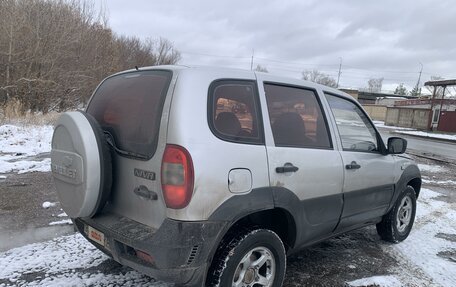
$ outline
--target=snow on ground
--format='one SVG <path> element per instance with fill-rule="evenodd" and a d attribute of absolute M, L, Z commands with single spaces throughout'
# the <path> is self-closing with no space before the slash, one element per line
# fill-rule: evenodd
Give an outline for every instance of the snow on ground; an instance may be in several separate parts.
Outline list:
<path fill-rule="evenodd" d="M 422 171 L 428 172 L 435 173 L 441 172 L 445 170 L 445 168 L 441 166 L 435 165 L 422 164 L 418 164 L 418 168 Z"/>
<path fill-rule="evenodd" d="M 356 287 L 369 286 L 393 287 L 401 287 L 404 285 L 394 276 L 375 276 L 373 277 L 365 278 L 353 281 L 346 283 L 350 286 Z"/>
<path fill-rule="evenodd" d="M 456 236 L 456 210 L 454 204 L 443 201 L 436 200 L 436 198 L 442 195 L 429 189 L 422 188 L 418 202 L 416 221 L 409 237 L 404 241 L 398 244 L 388 245 L 384 245 L 384 250 L 389 253 L 399 261 L 399 265 L 408 266 L 403 268 L 419 269 L 426 276 L 432 279 L 436 286 L 446 286 L 451 287 L 456 286 L 456 263 L 452 261 L 449 257 L 456 252 L 456 243 L 451 238 Z M 410 278 L 401 278 L 402 271 L 396 269 L 391 271 L 396 273 L 402 283 Z"/>
<path fill-rule="evenodd" d="M 416 131 L 416 129 L 410 128 L 401 127 L 393 126 L 389 126 L 385 125 L 383 121 L 378 121 L 374 120 L 373 122 L 377 127 L 391 129 L 397 130 L 401 130 L 405 131 L 408 130 L 412 131 Z"/>
<path fill-rule="evenodd" d="M 451 140 L 456 141 L 456 135 L 452 134 L 448 134 L 431 132 L 432 133 L 428 132 L 419 131 L 415 129 L 395 126 L 389 126 L 385 125 L 383 121 L 373 121 L 373 122 L 377 127 L 381 128 L 392 129 L 396 131 L 396 133 L 424 137 L 438 139 Z"/>
<path fill-rule="evenodd" d="M 110 259 L 100 251 L 98 250 L 79 234 L 55 238 L 47 242 L 31 244 L 0 253 L 0 282 L 8 282 L 6 283 L 0 283 L 0 286 L 112 286 L 150 286 L 159 287 L 172 286 L 157 282 L 150 278 L 130 269 L 126 268 L 116 274 L 112 273 L 104 274 L 98 271 L 93 271 L 97 266 L 109 263 Z"/>
<path fill-rule="evenodd" d="M 56 206 L 57 203 L 53 202 L 51 202 L 45 201 L 44 203 L 43 201 L 42 207 L 46 209 L 48 209 L 48 208 Z"/>
<path fill-rule="evenodd" d="M 51 148 L 51 142 L 53 131 L 53 127 L 48 125 L 42 126 L 28 126 L 2 125 L 0 128 L 0 173 L 19 172 L 17 173 L 34 172 L 32 171 L 44 172 L 50 170 L 50 158 L 36 158 L 35 156 L 44 153 L 50 152 Z"/>
<path fill-rule="evenodd" d="M 423 178 L 422 181 L 423 183 L 428 184 L 444 186 L 449 186 L 453 185 L 456 186 L 456 181 L 452 180 L 437 180 L 427 179 Z"/>
<path fill-rule="evenodd" d="M 57 225 L 64 225 L 69 224 L 67 225 L 72 225 L 73 223 L 71 219 L 63 219 L 63 220 L 51 222 L 49 224 L 50 226 Z"/>
<path fill-rule="evenodd" d="M 431 133 L 420 131 L 398 131 L 398 133 L 409 135 L 413 135 L 418 136 L 432 138 L 436 139 L 440 139 L 451 140 L 456 141 L 456 135 L 444 134 L 435 133 Z"/>
<path fill-rule="evenodd" d="M 59 214 L 58 213 L 57 217 L 67 217 L 68 215 L 64 212 L 63 212 Z"/>

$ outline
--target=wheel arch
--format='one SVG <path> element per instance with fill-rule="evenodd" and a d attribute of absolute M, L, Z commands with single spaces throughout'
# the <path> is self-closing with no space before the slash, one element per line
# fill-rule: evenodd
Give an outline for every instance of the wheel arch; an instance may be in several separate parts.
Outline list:
<path fill-rule="evenodd" d="M 294 248 L 298 237 L 298 232 L 297 228 L 299 218 L 297 218 L 293 208 L 289 209 L 282 204 L 275 204 L 274 190 L 270 187 L 252 189 L 251 193 L 237 195 L 233 196 L 221 204 L 213 214 L 209 217 L 208 221 L 222 221 L 226 222 L 225 226 L 220 232 L 207 259 L 208 267 L 212 264 L 217 250 L 224 240 L 228 240 L 230 235 L 238 228 L 250 228 L 254 227 L 270 229 L 276 233 L 281 239 L 287 251 Z M 290 204 L 298 199 L 292 197 L 287 199 Z"/>
<path fill-rule="evenodd" d="M 238 217 L 234 220 L 227 224 L 217 239 L 210 252 L 207 260 L 205 280 L 207 280 L 208 273 L 216 257 L 217 252 L 222 245 L 228 242 L 237 235 L 240 229 L 267 229 L 276 233 L 282 241 L 286 253 L 290 250 L 294 248 L 297 236 L 296 234 L 297 230 L 296 222 L 291 212 L 283 208 L 274 208 L 252 210 L 251 212 Z"/>
<path fill-rule="evenodd" d="M 407 184 L 409 186 L 413 187 L 414 191 L 415 189 L 416 199 L 417 197 L 418 199 L 421 188 L 422 182 L 421 178 L 416 177 L 416 178 L 411 179 Z"/>

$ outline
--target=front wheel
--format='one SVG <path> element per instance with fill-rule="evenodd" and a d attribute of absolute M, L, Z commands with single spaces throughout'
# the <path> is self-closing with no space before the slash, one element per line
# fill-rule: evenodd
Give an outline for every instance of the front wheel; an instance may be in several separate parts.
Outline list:
<path fill-rule="evenodd" d="M 286 256 L 284 246 L 279 236 L 271 230 L 265 229 L 250 230 L 242 231 L 221 244 L 217 251 L 208 274 L 207 285 L 212 286 L 259 287 L 261 286 L 274 287 L 281 286 L 285 276 L 286 264 Z"/>
<path fill-rule="evenodd" d="M 394 206 L 383 218 L 381 222 L 376 225 L 377 229 L 377 232 L 383 240 L 395 243 L 405 240 L 408 236 L 413 225 L 416 211 L 416 193 L 412 186 L 407 186 L 403 192 L 399 196 Z"/>

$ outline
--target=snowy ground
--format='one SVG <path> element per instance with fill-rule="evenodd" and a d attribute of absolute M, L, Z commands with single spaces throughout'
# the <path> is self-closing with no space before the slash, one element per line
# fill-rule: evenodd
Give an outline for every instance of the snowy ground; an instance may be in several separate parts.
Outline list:
<path fill-rule="evenodd" d="M 0 128 L 0 173 L 11 173 L 9 172 L 23 173 L 37 171 L 43 172 L 50 170 L 50 159 L 39 156 L 50 152 L 51 146 L 51 142 L 53 130 L 53 126 L 26 126 L 2 125 Z"/>
<path fill-rule="evenodd" d="M 415 129 L 411 128 L 398 127 L 394 126 L 389 126 L 385 125 L 383 121 L 373 121 L 376 126 L 380 128 L 390 129 L 395 131 L 396 133 L 408 135 L 417 136 L 433 139 L 440 139 L 447 140 L 456 141 L 456 135 L 454 134 L 447 134 L 443 133 L 433 132 L 432 133 L 428 132 L 419 131 Z"/>
<path fill-rule="evenodd" d="M 387 244 L 379 240 L 373 228 L 364 229 L 328 240 L 293 256 L 287 263 L 288 271 L 284 286 L 341 286 L 345 284 L 349 286 L 389 287 L 410 286 L 456 286 L 456 191 L 455 166 L 426 160 L 421 160 L 419 167 L 423 174 L 423 186 L 418 203 L 415 225 L 408 239 L 400 244 Z M 59 236 L 51 240 L 26 245 L 0 252 L 0 287 L 13 286 L 171 286 L 154 280 L 129 268 L 120 266 L 94 247 L 79 234 Z M 40 171 L 45 172 L 49 170 L 49 160 L 40 158 L 40 154 L 49 152 L 53 127 L 47 126 L 26 127 L 0 126 L 0 219 L 0 234 L 4 223 L 2 215 L 16 217 L 14 211 L 3 213 L 3 206 L 8 200 L 2 192 L 16 192 L 26 199 L 24 204 L 33 200 L 36 211 L 30 212 L 27 216 L 31 217 L 40 212 L 49 212 L 48 218 L 41 223 L 49 228 L 66 228 L 71 222 L 61 210 L 55 198 L 37 193 L 36 189 L 43 190 L 47 188 L 40 185 L 35 188 L 36 175 L 28 188 L 28 183 L 23 179 L 30 177 L 26 173 L 32 171 Z M 24 215 L 19 208 L 16 214 Z M 11 178 L 17 179 L 17 181 L 7 181 Z"/>

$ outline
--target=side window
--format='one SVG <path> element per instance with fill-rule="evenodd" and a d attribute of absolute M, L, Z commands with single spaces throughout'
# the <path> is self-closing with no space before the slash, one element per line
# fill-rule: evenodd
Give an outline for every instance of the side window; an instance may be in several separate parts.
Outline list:
<path fill-rule="evenodd" d="M 325 94 L 333 114 L 335 118 L 342 144 L 343 150 L 353 151 L 370 152 L 378 150 L 378 146 L 376 132 L 370 121 L 365 114 L 357 105 L 350 101 L 330 94 Z"/>
<path fill-rule="evenodd" d="M 259 115 L 259 108 L 258 95 L 255 82 L 247 81 L 225 80 L 222 80 L 212 83 L 209 92 L 209 120 L 210 126 L 215 135 L 222 139 L 230 141 L 246 143 L 263 143 L 262 133 L 259 127 L 262 127 Z"/>
<path fill-rule="evenodd" d="M 271 126 L 273 134 L 275 146 L 318 148 L 330 148 L 332 147 L 328 132 L 327 125 L 315 92 L 311 90 L 273 84 L 265 84 L 264 86 Z"/>

